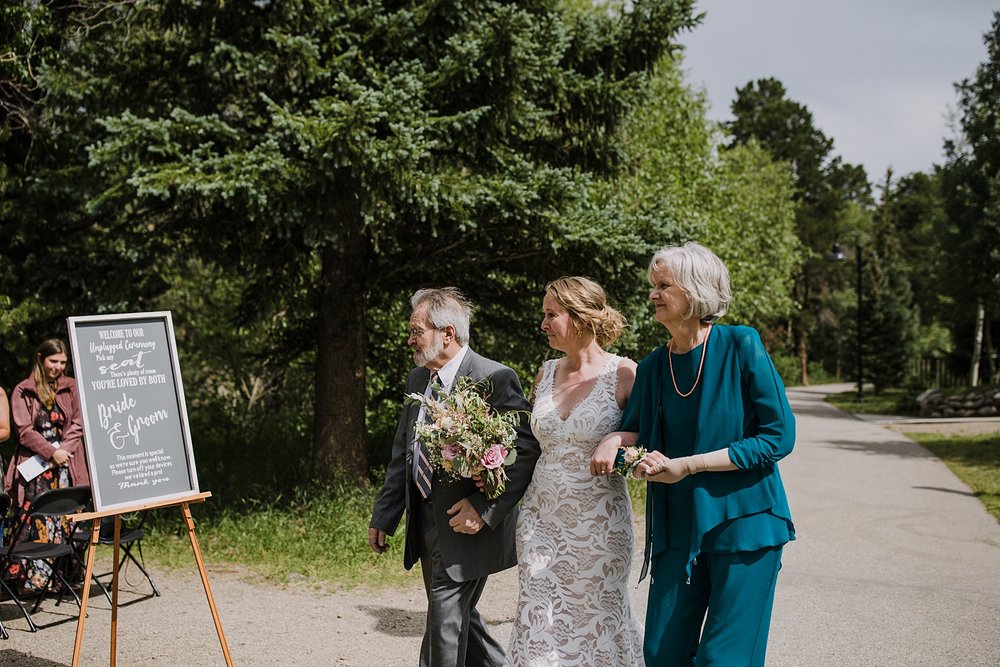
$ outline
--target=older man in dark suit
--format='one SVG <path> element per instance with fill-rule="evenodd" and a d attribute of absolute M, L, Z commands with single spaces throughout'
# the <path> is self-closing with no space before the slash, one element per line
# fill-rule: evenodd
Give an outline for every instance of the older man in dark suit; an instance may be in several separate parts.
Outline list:
<path fill-rule="evenodd" d="M 470 479 L 454 480 L 442 475 L 431 475 L 421 463 L 421 444 L 415 440 L 415 424 L 425 417 L 419 404 L 405 408 L 399 422 L 384 485 L 374 509 L 369 530 L 369 543 L 374 552 L 385 552 L 387 534 L 393 533 L 406 509 L 404 567 L 409 570 L 420 559 L 428 603 L 426 626 L 420 654 L 419 667 L 501 667 L 505 652 L 489 634 L 476 608 L 488 575 L 516 565 L 515 530 L 518 503 L 530 481 L 540 449 L 523 418 L 518 429 L 516 462 L 507 470 L 509 478 L 504 493 L 490 501 Z M 457 288 L 424 289 L 413 294 L 408 344 L 412 347 L 415 367 L 408 376 L 406 393 L 426 393 L 435 382 L 447 390 L 454 386 L 457 376 L 489 381 L 488 403 L 499 412 L 530 409 L 514 370 L 477 354 L 468 347 L 471 307 Z"/>

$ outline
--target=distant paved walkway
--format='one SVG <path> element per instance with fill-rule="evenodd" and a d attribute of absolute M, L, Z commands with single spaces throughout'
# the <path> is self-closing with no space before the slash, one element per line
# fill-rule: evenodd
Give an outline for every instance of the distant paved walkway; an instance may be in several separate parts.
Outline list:
<path fill-rule="evenodd" d="M 796 450 L 780 465 L 800 539 L 786 547 L 779 583 L 767 663 L 771 667 L 955 667 L 1000 665 L 1000 526 L 940 461 L 898 433 L 843 413 L 822 401 L 824 393 L 849 387 L 793 388 L 788 392 L 799 423 Z M 405 589 L 374 592 L 362 589 L 324 593 L 300 585 L 284 588 L 260 584 L 232 568 L 212 568 L 210 578 L 235 665 L 245 667 L 348 665 L 352 667 L 415 667 L 422 630 L 424 602 L 418 575 Z M 224 664 L 195 567 L 182 572 L 153 572 L 164 597 L 144 600 L 122 608 L 119 620 L 119 665 L 212 666 Z M 7 667 L 54 667 L 70 663 L 74 639 L 73 607 L 46 604 L 37 621 L 48 624 L 61 618 L 70 621 L 32 635 L 9 602 L 0 604 L 0 615 L 11 633 L 10 641 L 0 641 L 0 665 Z M 513 569 L 491 578 L 480 607 L 495 636 L 506 645 L 516 598 L 516 575 Z M 82 665 L 108 665 L 109 617 L 106 600 L 95 598 L 87 622 Z M 633 590 L 637 611 L 644 614 L 646 583 Z"/>
<path fill-rule="evenodd" d="M 799 424 L 795 452 L 780 465 L 800 538 L 785 549 L 784 567 L 779 582 L 768 664 L 783 667 L 822 665 L 939 666 L 1000 665 L 1000 526 L 952 473 L 926 450 L 900 434 L 840 412 L 821 399 L 835 387 L 793 388 L 788 393 Z"/>

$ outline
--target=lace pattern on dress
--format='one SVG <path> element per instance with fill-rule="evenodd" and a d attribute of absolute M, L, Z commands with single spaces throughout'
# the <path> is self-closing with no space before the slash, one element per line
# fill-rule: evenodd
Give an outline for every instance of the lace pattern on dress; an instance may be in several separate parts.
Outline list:
<path fill-rule="evenodd" d="M 532 413 L 532 428 L 543 450 L 526 493 L 516 532 L 519 557 L 519 599 L 506 664 L 519 667 L 578 666 L 597 667 L 640 667 L 643 663 L 641 626 L 633 614 L 627 587 L 634 541 L 631 508 L 625 480 L 620 476 L 591 477 L 589 459 L 602 437 L 618 428 L 622 414 L 615 398 L 620 358 L 611 354 L 589 394 L 562 419 L 553 398 L 555 372 L 560 359 L 545 362 Z"/>

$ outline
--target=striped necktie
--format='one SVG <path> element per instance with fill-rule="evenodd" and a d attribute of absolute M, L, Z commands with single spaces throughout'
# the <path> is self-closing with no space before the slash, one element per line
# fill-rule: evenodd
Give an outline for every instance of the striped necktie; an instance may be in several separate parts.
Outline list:
<path fill-rule="evenodd" d="M 417 456 L 415 465 L 414 478 L 418 491 L 423 499 L 428 499 L 431 493 L 433 469 L 430 463 L 428 451 L 423 441 L 418 440 L 418 446 L 416 449 Z M 439 377 L 437 372 L 432 372 L 427 386 L 431 387 L 439 382 Z"/>

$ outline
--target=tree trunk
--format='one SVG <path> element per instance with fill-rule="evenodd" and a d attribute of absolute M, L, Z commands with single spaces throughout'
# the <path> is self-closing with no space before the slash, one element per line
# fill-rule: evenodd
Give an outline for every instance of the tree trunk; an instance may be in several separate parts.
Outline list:
<path fill-rule="evenodd" d="M 808 385 L 807 361 L 808 363 L 806 320 L 804 313 L 801 309 L 792 317 L 793 323 L 794 340 L 800 368 L 800 383 L 803 387 Z M 808 301 L 808 274 L 807 267 L 803 265 L 802 270 L 795 278 L 793 285 L 793 298 L 797 304 L 804 308 Z"/>
<path fill-rule="evenodd" d="M 980 300 L 977 305 L 977 310 L 972 353 L 972 360 L 970 370 L 970 386 L 974 387 L 978 386 L 979 380 L 979 370 L 983 337 L 983 333 L 985 316 L 985 308 L 983 302 Z"/>
<path fill-rule="evenodd" d="M 366 364 L 365 301 L 366 247 L 361 228 L 360 212 L 350 211 L 359 219 L 345 222 L 343 228 L 351 230 L 341 244 L 325 246 L 321 252 L 321 276 L 319 282 L 317 310 L 317 349 L 315 383 L 315 411 L 314 460 L 317 474 L 322 478 L 339 473 L 356 482 L 366 482 L 368 469 L 366 431 Z"/>
<path fill-rule="evenodd" d="M 798 353 L 800 365 L 801 379 L 802 386 L 809 386 L 807 368 L 808 360 L 806 335 L 804 330 L 804 326 L 801 322 L 798 331 Z"/>
<path fill-rule="evenodd" d="M 984 316 L 984 341 L 987 371 L 987 384 L 996 384 L 998 375 L 995 350 L 992 337 L 992 321 L 988 318 Z"/>

